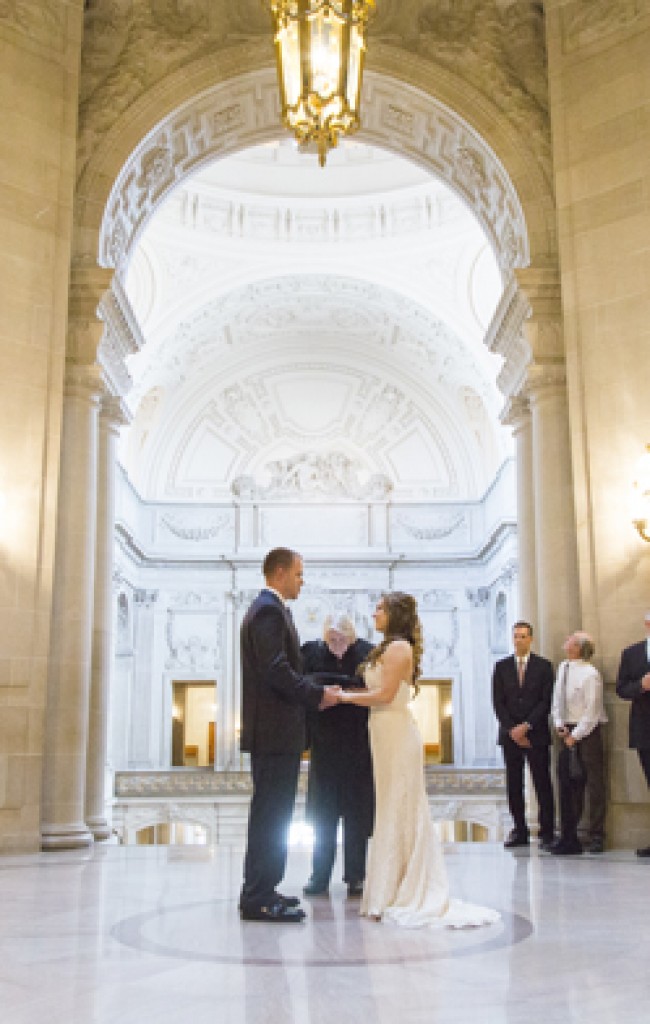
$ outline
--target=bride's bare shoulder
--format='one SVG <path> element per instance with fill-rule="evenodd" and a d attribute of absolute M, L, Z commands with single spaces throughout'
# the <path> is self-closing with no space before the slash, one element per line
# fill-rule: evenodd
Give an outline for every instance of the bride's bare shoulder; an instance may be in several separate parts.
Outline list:
<path fill-rule="evenodd" d="M 384 653 L 383 660 L 388 663 L 408 660 L 412 660 L 412 649 L 410 644 L 404 639 L 395 639 L 389 644 Z"/>

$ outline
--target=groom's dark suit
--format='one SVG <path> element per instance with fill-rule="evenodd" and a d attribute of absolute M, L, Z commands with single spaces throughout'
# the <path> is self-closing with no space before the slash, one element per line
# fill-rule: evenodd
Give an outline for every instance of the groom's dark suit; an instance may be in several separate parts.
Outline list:
<path fill-rule="evenodd" d="M 647 782 L 650 787 L 650 692 L 642 689 L 641 678 L 650 671 L 650 662 L 648 658 L 648 642 L 644 640 L 623 650 L 617 680 L 616 688 L 618 696 L 631 702 L 629 724 L 629 746 L 637 751 Z"/>
<path fill-rule="evenodd" d="M 551 840 L 554 832 L 554 801 L 550 773 L 550 738 L 549 719 L 554 681 L 553 667 L 548 660 L 530 652 L 522 686 L 519 682 L 516 660 L 514 654 L 497 662 L 493 673 L 493 705 L 499 724 L 498 743 L 503 746 L 509 806 L 516 832 L 523 837 L 529 833 L 525 817 L 524 792 L 524 763 L 528 760 L 539 805 L 540 836 L 545 840 Z M 509 735 L 510 729 L 522 723 L 531 725 L 527 733 L 531 748 L 523 748 L 514 742 Z"/>
<path fill-rule="evenodd" d="M 323 688 L 300 674 L 301 665 L 300 644 L 289 610 L 273 591 L 264 589 L 252 603 L 243 621 L 241 633 L 242 687 L 242 719 L 241 750 L 251 753 L 253 792 L 249 815 L 247 850 L 244 865 L 244 880 L 240 904 L 243 911 L 254 911 L 273 904 L 275 891 L 285 873 L 288 832 L 294 806 L 301 754 L 306 745 L 306 707 L 318 708 L 323 695 Z"/>

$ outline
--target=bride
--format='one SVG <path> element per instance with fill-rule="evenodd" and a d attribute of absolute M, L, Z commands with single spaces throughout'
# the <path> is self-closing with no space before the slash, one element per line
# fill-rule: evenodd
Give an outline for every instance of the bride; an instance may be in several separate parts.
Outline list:
<path fill-rule="evenodd" d="M 385 638 L 370 654 L 363 666 L 367 691 L 340 691 L 339 701 L 371 707 L 369 726 L 375 784 L 375 826 L 370 845 L 361 913 L 376 920 L 390 921 L 405 927 L 427 926 L 460 928 L 494 923 L 501 917 L 496 911 L 449 899 L 447 878 L 442 850 L 431 821 L 424 780 L 422 742 L 417 725 L 408 707 L 410 688 L 419 675 L 422 650 L 421 628 L 415 599 L 407 593 L 395 592 L 383 596 L 374 613 L 375 627 Z"/>

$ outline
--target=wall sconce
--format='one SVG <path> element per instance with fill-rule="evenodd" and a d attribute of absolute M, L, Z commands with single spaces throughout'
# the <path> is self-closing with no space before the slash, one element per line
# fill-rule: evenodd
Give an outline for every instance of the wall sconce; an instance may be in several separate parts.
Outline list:
<path fill-rule="evenodd" d="M 636 479 L 633 484 L 633 524 L 643 540 L 650 543 L 650 444 L 648 444 L 644 454 L 639 461 L 637 468 Z"/>

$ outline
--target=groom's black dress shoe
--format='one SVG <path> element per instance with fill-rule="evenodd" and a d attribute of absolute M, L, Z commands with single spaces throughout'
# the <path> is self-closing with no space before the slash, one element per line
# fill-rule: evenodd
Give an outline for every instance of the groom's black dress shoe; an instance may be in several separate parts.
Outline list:
<path fill-rule="evenodd" d="M 347 888 L 347 894 L 349 898 L 358 898 L 362 896 L 363 892 L 363 882 L 358 881 L 348 883 Z"/>
<path fill-rule="evenodd" d="M 263 921 L 271 923 L 301 923 L 306 917 L 305 911 L 297 907 L 289 907 L 279 900 L 275 900 L 266 906 L 256 907 L 248 907 L 244 906 L 240 910 L 241 919 L 245 921 Z"/>
<path fill-rule="evenodd" d="M 636 856 L 640 858 L 650 858 L 650 846 L 642 848 L 636 850 Z"/>
<path fill-rule="evenodd" d="M 529 834 L 517 832 L 516 830 L 512 830 L 504 843 L 504 848 L 509 849 L 529 846 Z"/>
<path fill-rule="evenodd" d="M 300 906 L 300 901 L 297 897 L 287 896 L 277 892 L 275 894 L 275 898 L 281 902 L 285 906 L 289 908 L 294 908 Z"/>

